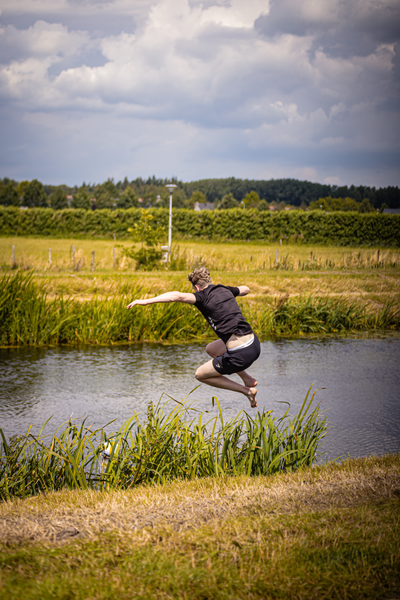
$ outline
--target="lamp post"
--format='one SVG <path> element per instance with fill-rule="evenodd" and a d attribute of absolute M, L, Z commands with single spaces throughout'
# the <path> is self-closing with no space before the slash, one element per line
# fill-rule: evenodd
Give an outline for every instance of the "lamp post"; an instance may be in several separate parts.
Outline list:
<path fill-rule="evenodd" d="M 168 262 L 172 261 L 171 260 L 171 253 L 172 231 L 172 198 L 174 189 L 178 187 L 177 186 L 173 184 L 169 184 L 165 186 L 169 191 L 170 192 L 169 211 L 169 219 L 168 240 Z"/>

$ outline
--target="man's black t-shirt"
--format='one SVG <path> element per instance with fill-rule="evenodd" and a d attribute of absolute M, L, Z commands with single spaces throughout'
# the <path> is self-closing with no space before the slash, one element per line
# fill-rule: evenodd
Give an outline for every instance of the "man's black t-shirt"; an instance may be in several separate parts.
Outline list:
<path fill-rule="evenodd" d="M 194 306 L 198 308 L 224 343 L 228 341 L 232 334 L 239 336 L 246 335 L 252 333 L 252 328 L 245 320 L 235 298 L 240 292 L 238 287 L 224 286 L 220 284 L 214 285 L 212 284 L 202 290 L 194 293 L 196 300 Z"/>

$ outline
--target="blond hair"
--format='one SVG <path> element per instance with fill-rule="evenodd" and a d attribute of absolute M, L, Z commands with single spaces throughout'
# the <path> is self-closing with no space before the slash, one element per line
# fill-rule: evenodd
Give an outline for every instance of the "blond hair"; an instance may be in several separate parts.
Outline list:
<path fill-rule="evenodd" d="M 202 289 L 203 289 L 213 282 L 212 281 L 209 270 L 205 267 L 198 267 L 191 272 L 188 276 L 187 279 L 191 282 L 193 286 L 198 285 Z"/>

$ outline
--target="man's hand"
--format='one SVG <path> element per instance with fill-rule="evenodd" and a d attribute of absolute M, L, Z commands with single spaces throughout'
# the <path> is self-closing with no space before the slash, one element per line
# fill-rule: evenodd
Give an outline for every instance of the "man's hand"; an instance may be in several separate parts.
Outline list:
<path fill-rule="evenodd" d="M 238 286 L 239 292 L 239 296 L 243 296 L 247 295 L 250 291 L 250 288 L 247 286 L 241 285 L 243 286 Z"/>
<path fill-rule="evenodd" d="M 148 303 L 147 299 L 138 299 L 133 301 L 129 304 L 128 304 L 126 308 L 129 309 L 136 305 L 144 305 L 148 304 Z"/>

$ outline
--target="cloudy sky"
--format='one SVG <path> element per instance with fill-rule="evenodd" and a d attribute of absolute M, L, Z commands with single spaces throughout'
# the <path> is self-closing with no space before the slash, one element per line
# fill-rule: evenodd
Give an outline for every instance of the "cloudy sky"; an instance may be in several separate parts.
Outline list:
<path fill-rule="evenodd" d="M 184 181 L 213 177 L 234 177 L 261 179 L 288 177 L 335 184 L 400 185 L 400 0 L 163 0 L 0 0 L 0 174 L 17 180 L 37 178 L 45 183 L 66 184 L 151 176 L 166 177 L 175 176 Z"/>

